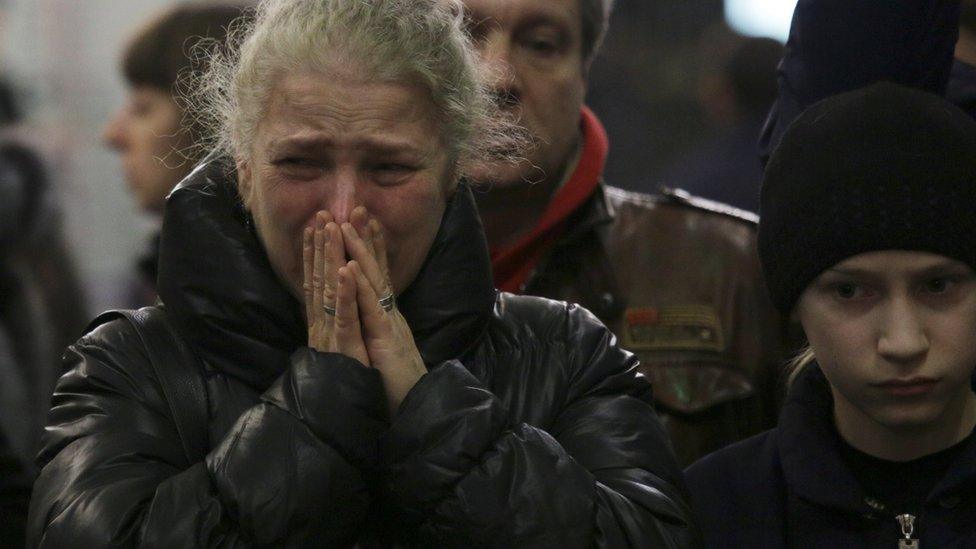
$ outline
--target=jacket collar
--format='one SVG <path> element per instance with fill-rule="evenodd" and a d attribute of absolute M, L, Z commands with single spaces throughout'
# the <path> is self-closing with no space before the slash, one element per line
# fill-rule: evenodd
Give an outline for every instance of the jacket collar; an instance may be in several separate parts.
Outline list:
<path fill-rule="evenodd" d="M 198 167 L 168 198 L 160 245 L 159 295 L 174 323 L 201 358 L 212 367 L 262 390 L 286 369 L 291 352 L 307 343 L 307 332 L 299 303 L 278 281 L 237 194 L 233 175 L 223 162 L 213 160 Z M 422 356 L 429 365 L 455 358 L 477 343 L 491 315 L 495 299 L 487 247 L 471 191 L 463 182 L 448 204 L 437 235 L 417 278 L 398 298 L 398 306 L 410 326 Z"/>
<path fill-rule="evenodd" d="M 817 364 L 810 364 L 796 379 L 790 389 L 788 399 L 782 410 L 779 423 L 779 452 L 788 492 L 817 504 L 860 514 L 870 514 L 872 510 L 865 500 L 866 496 L 861 489 L 857 480 L 843 460 L 841 450 L 842 442 L 833 424 L 832 413 L 832 398 L 827 380 Z"/>
<path fill-rule="evenodd" d="M 568 224 L 571 228 L 544 256 L 524 287 L 524 293 L 535 295 L 560 296 L 560 291 L 552 287 L 553 278 L 559 280 L 567 272 L 575 273 L 572 278 L 581 303 L 605 323 L 610 323 L 619 318 L 627 306 L 626 296 L 621 293 L 613 262 L 609 255 L 609 230 L 613 222 L 615 213 L 613 204 L 607 195 L 605 186 L 601 183 L 593 194 L 573 216 Z"/>
<path fill-rule="evenodd" d="M 599 185 L 589 199 L 581 206 L 572 220 L 571 227 L 564 237 L 564 242 L 571 242 L 577 240 L 592 231 L 600 232 L 600 241 L 603 248 L 607 248 L 605 230 L 613 221 L 616 215 L 615 206 L 606 194 L 605 183 L 601 180 Z"/>
<path fill-rule="evenodd" d="M 814 363 L 798 376 L 790 390 L 788 399 L 783 408 L 778 426 L 779 436 L 778 449 L 785 481 L 790 493 L 815 504 L 861 515 L 870 515 L 876 511 L 867 503 L 868 496 L 842 458 L 842 441 L 833 423 L 833 402 L 829 384 L 818 365 Z M 976 482 L 976 441 L 971 440 L 945 477 L 936 487 L 931 496 L 937 498 Z"/>

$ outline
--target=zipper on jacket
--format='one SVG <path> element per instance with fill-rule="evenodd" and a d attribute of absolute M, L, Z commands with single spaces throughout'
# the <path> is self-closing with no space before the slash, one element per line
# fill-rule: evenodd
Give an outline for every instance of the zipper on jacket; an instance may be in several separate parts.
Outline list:
<path fill-rule="evenodd" d="M 898 549 L 920 549 L 920 545 L 919 540 L 913 537 L 916 517 L 910 514 L 902 514 L 895 517 L 901 528 L 903 539 L 900 539 L 898 545 Z"/>

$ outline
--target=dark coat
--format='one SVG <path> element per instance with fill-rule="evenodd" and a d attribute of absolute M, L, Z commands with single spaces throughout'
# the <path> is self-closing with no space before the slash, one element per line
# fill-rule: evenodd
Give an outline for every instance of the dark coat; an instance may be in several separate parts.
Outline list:
<path fill-rule="evenodd" d="M 813 365 L 800 375 L 791 389 L 777 428 L 714 453 L 691 466 L 686 473 L 698 519 L 702 525 L 707 547 L 775 548 L 779 547 L 828 548 L 854 547 L 887 549 L 897 546 L 901 531 L 893 511 L 889 511 L 863 490 L 841 456 L 841 440 L 833 425 L 832 402 L 829 386 L 819 367 Z M 976 540 L 976 442 L 970 440 L 945 476 L 930 494 L 916 523 L 916 533 L 922 547 L 975 547 Z"/>
<path fill-rule="evenodd" d="M 186 463 L 175 427 L 145 354 L 126 324 L 114 322 L 99 327 L 68 350 L 65 376 L 59 381 L 40 460 L 44 468 L 34 490 L 29 526 L 30 545 L 92 547 L 141 545 L 159 547 L 282 545 L 347 546 L 356 542 L 431 546 L 688 547 L 696 540 L 680 472 L 651 405 L 650 390 L 633 355 L 619 349 L 612 334 L 583 308 L 543 299 L 497 294 L 491 284 L 487 248 L 471 195 L 463 186 L 450 204 L 423 269 L 398 302 L 430 370 L 410 392 L 390 425 L 380 375 L 346 356 L 311 351 L 299 305 L 276 280 L 227 180 L 217 166 L 199 168 L 169 199 L 162 237 L 159 288 L 166 313 L 206 366 L 211 448 L 204 462 Z"/>
<path fill-rule="evenodd" d="M 62 231 L 60 213 L 53 203 L 43 156 L 19 131 L 5 130 L 0 133 L 0 546 L 22 546 L 31 485 L 37 473 L 33 463 L 54 384 L 58 377 L 60 351 L 79 336 L 87 321 L 82 291 Z"/>

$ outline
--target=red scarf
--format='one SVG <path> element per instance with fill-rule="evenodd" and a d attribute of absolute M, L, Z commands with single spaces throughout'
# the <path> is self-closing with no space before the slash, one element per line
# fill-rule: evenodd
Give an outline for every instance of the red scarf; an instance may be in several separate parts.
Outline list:
<path fill-rule="evenodd" d="M 503 291 L 518 293 L 532 274 L 542 255 L 567 231 L 567 219 L 586 202 L 597 189 L 604 168 L 609 146 L 607 135 L 601 123 L 592 111 L 584 106 L 581 112 L 581 128 L 583 136 L 583 149 L 577 166 L 571 177 L 557 192 L 533 230 L 516 244 L 506 249 L 492 249 L 491 254 L 495 286 Z"/>

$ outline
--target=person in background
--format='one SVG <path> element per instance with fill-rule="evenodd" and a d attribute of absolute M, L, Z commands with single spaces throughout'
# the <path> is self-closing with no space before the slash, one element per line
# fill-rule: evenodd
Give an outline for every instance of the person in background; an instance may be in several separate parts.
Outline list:
<path fill-rule="evenodd" d="M 949 100 L 976 117 L 976 0 L 962 0 L 960 17 L 959 34 L 955 49 L 955 61 L 951 70 L 951 75 L 946 93 Z"/>
<path fill-rule="evenodd" d="M 778 94 L 760 140 L 760 151 L 765 162 L 789 126 L 809 105 L 833 95 L 861 88 L 877 82 L 888 81 L 943 96 L 976 118 L 976 76 L 971 66 L 973 59 L 967 55 L 969 38 L 974 21 L 973 0 L 894 0 L 887 2 L 860 0 L 798 0 L 786 48 L 778 70 Z"/>
<path fill-rule="evenodd" d="M 668 185 L 751 212 L 759 211 L 759 188 L 762 177 L 762 164 L 758 156 L 756 143 L 771 106 L 776 98 L 776 68 L 783 52 L 783 46 L 774 39 L 723 35 L 717 31 L 707 34 L 711 39 L 702 47 L 702 57 L 706 59 L 699 83 L 699 102 L 716 129 L 711 136 L 688 154 L 682 156 L 662 178 Z"/>
<path fill-rule="evenodd" d="M 707 456 L 686 471 L 708 547 L 953 547 L 976 545 L 976 499 L 971 488 L 976 480 L 976 398 L 972 387 L 976 358 L 976 241 L 971 236 L 976 230 L 976 120 L 936 95 L 888 83 L 879 83 L 815 103 L 790 125 L 770 160 L 763 183 L 760 252 L 771 295 L 783 313 L 797 316 L 811 347 L 796 359 L 787 400 L 776 429 Z"/>
<path fill-rule="evenodd" d="M 639 355 L 643 372 L 655 386 L 655 396 L 681 462 L 687 464 L 699 456 L 774 425 L 776 398 L 773 392 L 783 359 L 783 323 L 765 295 L 755 248 L 756 215 L 670 190 L 653 196 L 622 191 L 603 182 L 602 173 L 610 142 L 596 115 L 583 105 L 587 77 L 605 32 L 612 5 L 611 0 L 464 0 L 468 25 L 485 67 L 492 72 L 494 95 L 536 142 L 524 161 L 516 165 L 487 163 L 470 172 L 491 251 L 495 283 L 501 290 L 577 302 L 593 312 L 617 334 L 623 346 Z"/>
<path fill-rule="evenodd" d="M 194 67 L 194 48 L 200 41 L 223 42 L 232 23 L 246 13 L 244 5 L 228 3 L 180 3 L 151 19 L 131 38 L 122 55 L 121 68 L 128 87 L 128 96 L 104 128 L 103 139 L 109 147 L 119 153 L 125 181 L 138 208 L 144 213 L 157 218 L 162 215 L 166 197 L 179 181 L 189 174 L 204 147 L 200 144 L 203 128 L 191 117 L 186 117 L 184 108 L 177 99 L 182 77 L 188 75 Z M 147 250 L 139 259 L 137 265 L 139 279 L 130 301 L 135 305 L 149 305 L 155 300 L 159 241 L 158 234 L 152 236 Z"/>
<path fill-rule="evenodd" d="M 0 88 L 0 241 L 0 542 L 22 547 L 31 485 L 37 473 L 34 461 L 53 387 L 60 373 L 60 351 L 82 332 L 88 320 L 88 313 L 79 278 L 67 245 L 49 166 L 40 146 L 32 141 L 26 126 L 21 125 L 14 92 L 4 83 Z"/>
<path fill-rule="evenodd" d="M 459 0 L 265 0 L 232 56 L 216 58 L 202 88 L 201 103 L 216 123 L 218 150 L 168 197 L 161 240 L 159 303 L 125 319 L 112 314 L 68 350 L 39 460 L 44 467 L 33 491 L 29 521 L 29 546 L 109 546 L 440 547 L 694 547 L 698 537 L 681 475 L 634 355 L 621 349 L 608 329 L 581 306 L 496 291 L 492 284 L 487 245 L 465 175 L 485 157 L 519 153 L 519 132 L 500 115 L 475 63 L 473 47 L 465 33 Z"/>

